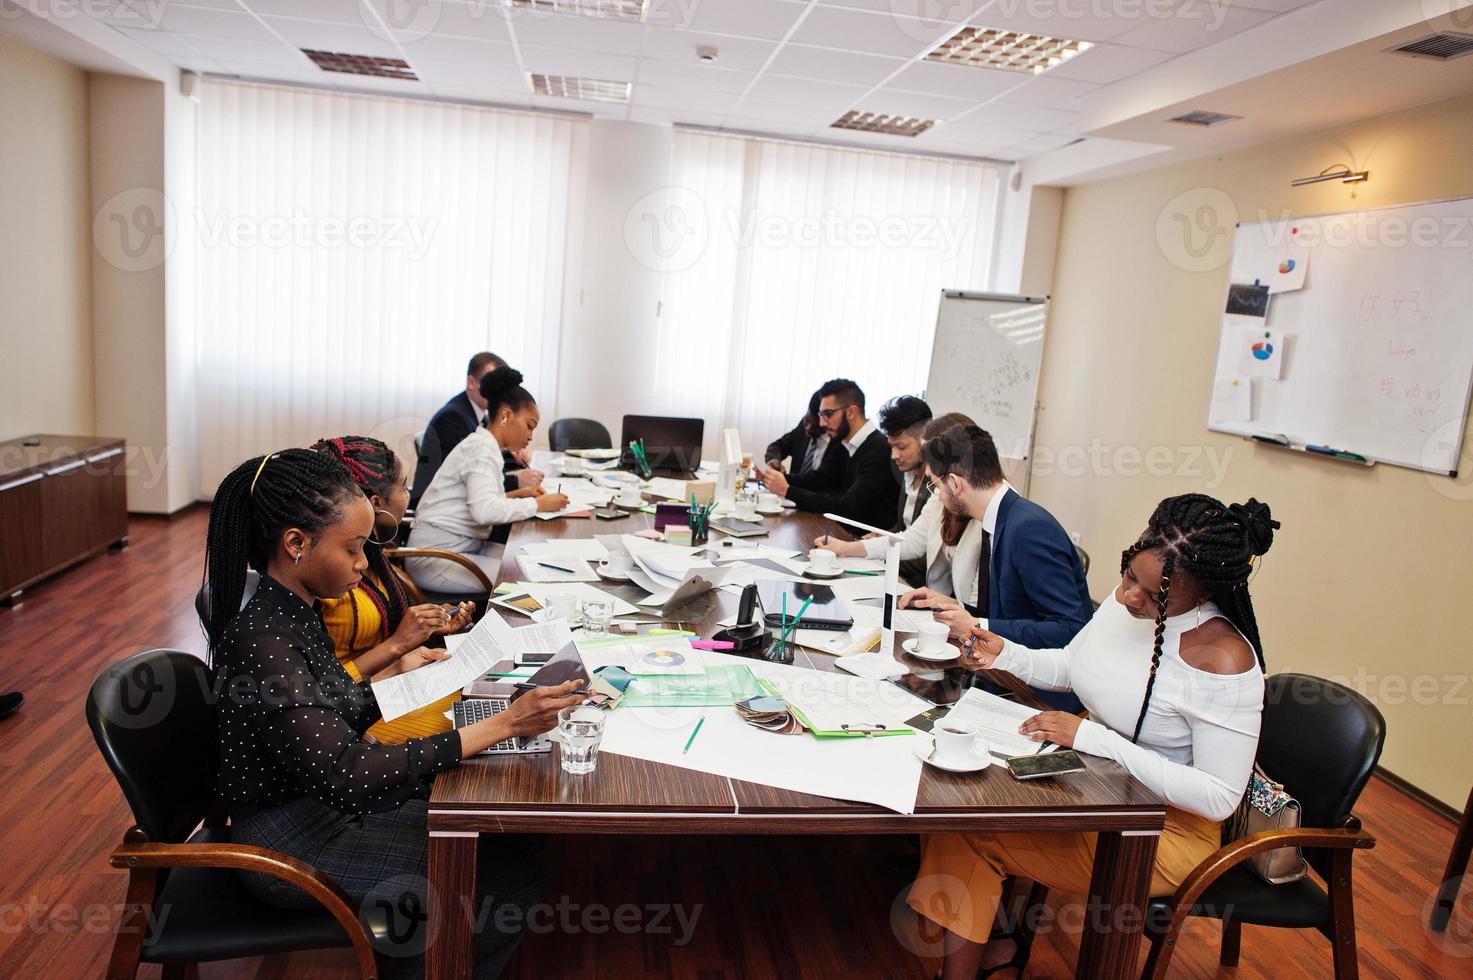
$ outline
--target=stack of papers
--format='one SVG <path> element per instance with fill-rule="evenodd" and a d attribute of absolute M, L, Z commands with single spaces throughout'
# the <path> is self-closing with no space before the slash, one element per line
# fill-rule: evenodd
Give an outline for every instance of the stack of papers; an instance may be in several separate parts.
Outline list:
<path fill-rule="evenodd" d="M 528 543 L 521 548 L 520 553 L 557 563 L 559 559 L 580 559 L 592 562 L 601 561 L 609 557 L 609 550 L 599 538 L 571 538 L 550 540 Z"/>
<path fill-rule="evenodd" d="M 522 582 L 501 584 L 490 601 L 494 604 L 530 616 L 544 608 L 548 596 L 554 593 L 572 595 L 581 604 L 591 598 L 607 599 L 614 602 L 614 616 L 625 616 L 637 614 L 639 610 L 636 606 L 601 589 L 584 583 L 553 584 Z"/>
<path fill-rule="evenodd" d="M 526 579 L 535 583 L 591 582 L 599 579 L 587 560 L 574 558 L 550 557 L 540 557 L 523 553 L 516 557 Z"/>
<path fill-rule="evenodd" d="M 431 662 L 411 671 L 371 684 L 372 689 L 385 721 L 391 721 L 459 690 L 486 673 L 498 662 L 513 659 L 519 642 L 510 626 L 491 609 L 468 633 L 447 637 L 447 649 L 452 653 L 449 659 Z M 543 634 L 528 634 L 527 642 L 543 643 Z"/>
<path fill-rule="evenodd" d="M 1044 744 L 1019 733 L 1018 728 L 1024 721 L 1038 714 L 1038 710 L 975 688 L 969 688 L 952 707 L 945 720 L 966 722 L 976 727 L 981 737 L 987 742 L 990 754 L 1003 758 L 1034 755 L 1044 751 Z"/>
<path fill-rule="evenodd" d="M 765 680 L 788 704 L 795 714 L 818 737 L 851 737 L 913 734 L 913 730 L 897 720 L 900 711 L 911 709 L 913 714 L 928 707 L 928 703 L 895 685 L 871 679 L 804 670 L 801 674 L 772 676 Z"/>
<path fill-rule="evenodd" d="M 563 510 L 552 512 L 538 512 L 534 517 L 545 520 L 561 517 L 587 515 L 591 514 L 592 509 L 608 505 L 614 495 L 611 490 L 597 486 L 586 479 L 576 478 L 547 479 L 543 484 L 544 490 L 550 493 L 562 493 L 568 497 L 568 503 Z"/>

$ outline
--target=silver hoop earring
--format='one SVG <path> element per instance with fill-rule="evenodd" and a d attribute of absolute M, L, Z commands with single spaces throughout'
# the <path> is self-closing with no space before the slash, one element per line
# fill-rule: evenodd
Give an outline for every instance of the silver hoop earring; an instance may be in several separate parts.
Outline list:
<path fill-rule="evenodd" d="M 374 535 L 377 529 L 377 525 L 375 524 L 368 539 L 369 542 L 381 546 L 391 544 L 397 539 L 397 530 L 392 532 L 387 540 L 379 540 Z M 380 508 L 375 508 L 374 515 L 383 514 L 387 514 L 392 517 L 392 514 Z"/>

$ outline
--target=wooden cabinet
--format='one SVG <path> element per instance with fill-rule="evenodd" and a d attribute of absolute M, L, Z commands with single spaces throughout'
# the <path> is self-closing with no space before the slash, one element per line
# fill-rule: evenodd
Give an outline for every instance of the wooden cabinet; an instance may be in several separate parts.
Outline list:
<path fill-rule="evenodd" d="M 127 543 L 125 456 L 122 440 L 92 437 L 44 435 L 0 443 L 0 600 L 14 601 L 25 587 L 114 545 Z"/>

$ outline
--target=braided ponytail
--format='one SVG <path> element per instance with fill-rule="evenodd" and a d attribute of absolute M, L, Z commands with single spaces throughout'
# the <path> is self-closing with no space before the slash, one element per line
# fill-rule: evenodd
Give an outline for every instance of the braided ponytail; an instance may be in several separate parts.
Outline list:
<path fill-rule="evenodd" d="M 384 442 L 370 437 L 350 436 L 320 440 L 311 447 L 314 451 L 332 455 L 340 461 L 366 496 L 378 496 L 387 500 L 402 482 L 403 471 L 400 459 Z M 385 639 L 397 629 L 408 607 L 407 597 L 401 582 L 384 555 L 382 543 L 371 538 L 366 542 L 365 553 L 370 569 L 379 584 L 377 588 L 366 578 L 363 584 L 370 598 L 383 614 Z M 357 606 L 352 606 L 353 616 L 357 616 Z"/>
<path fill-rule="evenodd" d="M 206 543 L 205 574 L 209 587 L 209 613 L 204 625 L 212 654 L 228 625 L 240 609 L 248 567 L 264 573 L 284 531 L 295 527 L 314 536 L 337 521 L 345 503 L 363 494 L 349 473 L 334 456 L 303 449 L 290 449 L 244 461 L 221 481 L 212 503 Z"/>
<path fill-rule="evenodd" d="M 1141 710 L 1132 740 L 1139 738 L 1161 656 L 1168 588 L 1172 571 L 1183 570 L 1206 589 L 1231 624 L 1247 639 L 1261 668 L 1267 668 L 1248 585 L 1256 559 L 1268 551 L 1280 522 L 1273 520 L 1269 506 L 1250 497 L 1248 503 L 1227 505 L 1205 494 L 1187 494 L 1163 500 L 1152 514 L 1145 534 L 1122 554 L 1122 575 L 1139 552 L 1149 550 L 1160 553 L 1163 563 L 1162 589 L 1159 596 L 1155 646 Z"/>

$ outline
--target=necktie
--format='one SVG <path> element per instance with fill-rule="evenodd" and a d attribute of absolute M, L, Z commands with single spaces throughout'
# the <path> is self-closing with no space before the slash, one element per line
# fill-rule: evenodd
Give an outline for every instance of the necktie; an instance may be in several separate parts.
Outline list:
<path fill-rule="evenodd" d="M 810 439 L 799 472 L 804 473 L 809 472 L 813 467 L 818 447 L 818 443 L 816 439 Z"/>
<path fill-rule="evenodd" d="M 991 554 L 990 535 L 986 530 L 982 530 L 978 569 L 977 592 L 977 616 L 984 618 L 988 616 L 988 604 L 990 580 L 990 560 Z"/>

